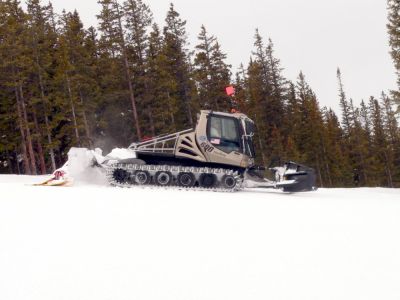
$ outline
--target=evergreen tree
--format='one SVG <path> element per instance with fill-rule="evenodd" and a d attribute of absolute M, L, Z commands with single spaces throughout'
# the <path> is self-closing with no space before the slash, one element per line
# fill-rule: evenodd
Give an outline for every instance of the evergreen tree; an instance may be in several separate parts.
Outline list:
<path fill-rule="evenodd" d="M 261 151 L 268 155 L 279 152 L 282 147 L 282 143 L 281 132 L 283 124 L 284 103 L 285 101 L 283 94 L 286 89 L 282 81 L 281 70 L 279 60 L 273 56 L 273 45 L 271 41 L 267 47 L 264 46 L 263 40 L 257 29 L 256 31 L 254 44 L 255 50 L 253 53 L 254 58 L 249 67 L 249 80 L 251 83 L 252 110 L 254 111 L 253 116 L 258 119 L 257 124 L 264 124 L 258 127 L 261 141 L 260 144 L 264 144 Z M 281 154 L 278 158 L 270 156 L 268 160 L 278 161 L 283 159 Z"/>
<path fill-rule="evenodd" d="M 349 105 L 344 89 L 343 85 L 341 72 L 339 68 L 337 70 L 337 77 L 339 85 L 339 96 L 340 104 L 342 111 L 342 121 L 345 133 L 349 138 L 351 130 L 352 126 L 351 119 L 351 113 Z"/>
<path fill-rule="evenodd" d="M 93 73 L 89 64 L 91 61 L 91 55 L 86 47 L 87 36 L 80 19 L 79 15 L 76 11 L 72 13 L 63 13 L 60 21 L 62 28 L 58 43 L 58 66 L 56 75 L 59 91 L 58 96 L 60 101 L 64 99 L 68 100 L 68 108 L 64 108 L 71 113 L 72 123 L 72 128 L 64 126 L 65 134 L 70 135 L 66 132 L 71 129 L 75 135 L 75 139 L 70 143 L 91 147 L 93 143 L 88 115 L 93 115 L 89 108 L 93 95 L 96 91 L 96 84 L 93 78 Z"/>
<path fill-rule="evenodd" d="M 382 107 L 383 119 L 385 134 L 387 138 L 388 148 L 388 157 L 391 165 L 393 186 L 399 186 L 400 182 L 400 132 L 397 119 L 393 107 L 393 99 L 392 99 L 384 93 L 382 93 L 381 98 Z"/>
<path fill-rule="evenodd" d="M 52 126 L 50 118 L 50 114 L 51 104 L 49 99 L 51 70 L 54 58 L 57 35 L 52 24 L 53 18 L 53 13 L 51 5 L 42 6 L 39 0 L 27 0 L 28 24 L 28 29 L 30 38 L 29 42 L 31 51 L 31 57 L 34 67 L 32 75 L 32 84 L 30 91 L 34 100 L 37 104 L 35 110 L 42 114 L 37 117 L 44 120 L 44 133 L 47 143 L 46 147 L 50 155 L 51 169 L 56 169 L 55 155 L 52 131 Z M 40 154 L 41 162 L 42 172 L 46 174 L 46 169 L 43 154 Z M 42 152 L 40 144 L 44 141 L 39 141 L 38 145 L 41 153 Z M 39 125 L 36 121 L 36 126 L 39 127 Z M 42 135 L 39 128 L 40 137 Z"/>
<path fill-rule="evenodd" d="M 331 108 L 324 111 L 324 119 L 326 131 L 325 141 L 324 158 L 326 169 L 327 175 L 327 179 L 331 187 L 342 187 L 350 184 L 348 179 L 351 175 L 348 169 L 348 161 L 344 151 L 343 142 L 343 136 L 344 134 L 342 129 L 338 118 Z"/>
<path fill-rule="evenodd" d="M 373 97 L 371 97 L 369 102 L 371 114 L 371 118 L 373 127 L 373 139 L 372 148 L 375 154 L 376 162 L 374 166 L 375 175 L 378 181 L 378 184 L 390 187 L 393 187 L 393 167 L 392 158 L 389 151 L 388 146 L 388 142 L 385 133 L 384 122 L 382 114 L 382 109 L 378 101 Z"/>
<path fill-rule="evenodd" d="M 233 108 L 243 112 L 247 114 L 249 113 L 249 105 L 248 84 L 248 78 L 244 67 L 242 63 L 239 68 L 238 72 L 236 72 L 235 81 L 235 96 L 236 100 Z"/>
<path fill-rule="evenodd" d="M 146 63 L 146 76 L 148 89 L 151 93 L 151 103 L 152 113 L 154 117 L 154 126 L 156 134 L 163 134 L 173 132 L 177 130 L 177 125 L 175 121 L 175 108 L 174 108 L 176 101 L 175 95 L 171 91 L 171 84 L 173 83 L 173 79 L 167 68 L 168 64 L 168 60 L 164 53 L 164 42 L 158 25 L 153 24 L 152 31 L 149 38 L 149 46 L 146 54 L 147 58 Z"/>
<path fill-rule="evenodd" d="M 320 183 L 323 187 L 325 183 L 323 176 L 323 133 L 323 117 L 315 94 L 306 82 L 304 74 L 301 72 L 299 76 L 296 88 L 300 106 L 299 108 L 301 115 L 301 130 L 298 139 L 299 150 L 304 156 L 303 161 L 316 169 Z"/>
<path fill-rule="evenodd" d="M 368 178 L 365 179 L 365 185 L 370 186 L 374 185 L 376 181 L 373 175 L 373 168 L 375 159 L 372 147 L 372 125 L 371 120 L 370 111 L 364 101 L 362 101 L 360 107 L 359 113 L 360 125 L 362 128 L 361 136 L 363 141 L 362 145 L 365 155 L 365 171 Z"/>
<path fill-rule="evenodd" d="M 5 75 L 3 81 L 3 85 L 14 93 L 15 101 L 14 108 L 17 113 L 17 127 L 19 128 L 21 141 L 20 142 L 22 155 L 24 163 L 24 169 L 26 174 L 37 174 L 36 158 L 35 154 L 32 130 L 33 126 L 30 117 L 28 100 L 25 96 L 25 89 L 28 78 L 28 71 L 32 65 L 27 55 L 29 48 L 26 42 L 28 38 L 26 27 L 27 21 L 27 16 L 21 9 L 19 1 L 11 0 L 1 1 L 1 10 L 3 23 L 1 22 L 2 41 L 0 48 L 2 65 L 1 66 L 3 76 Z"/>
<path fill-rule="evenodd" d="M 216 39 L 213 35 L 209 36 L 204 25 L 202 25 L 200 34 L 198 36 L 200 43 L 196 47 L 197 51 L 194 63 L 195 63 L 195 75 L 196 81 L 198 85 L 198 90 L 202 104 L 203 109 L 208 109 L 219 110 L 218 104 L 215 99 L 212 95 L 213 90 L 211 86 L 213 82 L 212 75 L 212 64 L 211 60 L 212 52 L 215 48 Z"/>
<path fill-rule="evenodd" d="M 350 99 L 350 106 L 349 106 L 351 114 L 353 127 L 351 133 L 351 143 L 352 151 L 349 153 L 353 153 L 354 159 L 355 168 L 358 172 L 360 176 L 360 180 L 362 185 L 368 185 L 369 181 L 370 166 L 369 161 L 370 150 L 368 149 L 369 145 L 368 133 L 363 129 L 361 119 L 361 113 L 359 109 L 354 107 L 352 99 Z"/>
<path fill-rule="evenodd" d="M 226 55 L 221 50 L 219 44 L 214 36 L 209 36 L 204 25 L 203 24 L 198 38 L 200 42 L 196 47 L 197 51 L 194 63 L 195 63 L 195 78 L 197 83 L 199 96 L 201 101 L 201 108 L 222 111 L 228 111 L 233 108 L 234 103 L 231 103 L 231 98 L 226 95 L 225 88 L 230 85 L 230 66 L 225 63 Z"/>
<path fill-rule="evenodd" d="M 185 26 L 186 22 L 181 19 L 179 14 L 175 9 L 173 4 L 171 4 L 166 19 L 166 24 L 163 31 L 164 35 L 163 55 L 167 58 L 163 67 L 166 72 L 170 74 L 170 84 L 169 89 L 170 95 L 175 101 L 172 105 L 173 109 L 174 119 L 176 125 L 183 128 L 194 125 L 192 106 L 193 104 L 193 96 L 195 87 L 192 78 L 189 54 L 186 48 L 187 44 L 187 39 Z"/>
<path fill-rule="evenodd" d="M 389 41 L 391 48 L 391 55 L 393 59 L 395 66 L 398 79 L 397 80 L 398 90 L 393 92 L 395 100 L 399 106 L 398 112 L 400 112 L 400 56 L 400 0 L 388 0 L 388 9 L 389 13 L 388 18 L 388 25 L 387 25 L 389 36 Z"/>
<path fill-rule="evenodd" d="M 226 95 L 225 88 L 230 85 L 231 79 L 231 70 L 230 72 L 231 65 L 226 64 L 227 55 L 223 52 L 220 45 L 218 41 L 216 41 L 214 50 L 212 54 L 213 69 L 212 74 L 214 78 L 213 82 L 214 88 L 216 95 L 214 96 L 218 105 L 222 111 L 229 111 L 236 105 L 236 101 L 233 97 L 229 97 Z"/>
<path fill-rule="evenodd" d="M 286 96 L 287 102 L 285 109 L 285 113 L 284 113 L 286 120 L 283 130 L 284 135 L 287 137 L 286 150 L 286 159 L 297 161 L 302 161 L 302 158 L 298 148 L 299 143 L 301 138 L 300 133 L 302 129 L 301 123 L 302 119 L 300 108 L 300 104 L 296 94 L 296 86 L 290 81 Z"/>
<path fill-rule="evenodd" d="M 141 140 L 142 136 L 137 106 L 132 79 L 131 62 L 129 61 L 125 30 L 123 24 L 123 12 L 121 7 L 117 0 L 99 0 L 98 2 L 102 8 L 100 15 L 98 15 L 99 23 L 99 30 L 103 33 L 101 40 L 103 49 L 110 54 L 112 58 L 116 58 L 120 56 L 125 75 L 128 89 L 128 95 L 131 103 L 134 127 L 135 127 L 138 140 Z"/>
<path fill-rule="evenodd" d="M 281 74 L 283 70 L 280 65 L 280 60 L 274 56 L 274 44 L 270 38 L 268 44 L 266 48 L 266 55 L 268 64 L 270 71 L 270 79 L 269 79 L 271 87 L 271 98 L 270 102 L 271 110 L 273 113 L 274 125 L 280 128 L 283 124 L 284 100 L 284 95 L 287 89 L 286 81 Z"/>
<path fill-rule="evenodd" d="M 18 132 L 13 129 L 17 126 L 15 121 L 18 117 L 14 108 L 14 100 L 12 92 L 3 84 L 4 78 L 0 72 L 0 173 L 6 172 L 13 173 L 21 173 L 18 156 L 20 158 L 20 140 Z M 0 55 L 2 53 L 0 45 Z M 1 33 L 1 26 L 0 31 Z"/>
<path fill-rule="evenodd" d="M 270 158 L 268 153 L 270 152 L 267 147 L 266 140 L 268 136 L 268 131 L 269 127 L 267 123 L 267 118 L 264 107 L 266 106 L 262 78 L 260 75 L 262 72 L 262 68 L 260 64 L 255 62 L 251 59 L 248 67 L 247 74 L 248 106 L 247 114 L 254 120 L 257 127 L 257 131 L 255 141 L 257 141 L 255 146 L 257 153 L 260 153 L 260 158 L 262 159 L 259 163 L 265 165 L 269 163 Z"/>
<path fill-rule="evenodd" d="M 342 109 L 342 121 L 344 134 L 346 154 L 349 158 L 349 166 L 353 171 L 353 176 L 361 178 L 354 183 L 363 185 L 368 184 L 369 179 L 368 148 L 368 139 L 361 125 L 360 116 L 360 112 L 354 106 L 352 99 L 348 100 L 345 93 L 340 69 L 337 70 L 337 75 L 339 87 L 339 95 L 340 105 Z"/>
<path fill-rule="evenodd" d="M 366 134 L 369 141 L 370 141 L 371 137 L 371 121 L 369 116 L 369 112 L 368 108 L 365 103 L 363 99 L 360 105 L 360 113 L 361 125 L 363 128 Z"/>
<path fill-rule="evenodd" d="M 393 106 L 393 99 L 392 99 L 387 95 L 383 92 L 382 91 L 381 98 L 381 99 L 383 110 L 384 115 L 383 116 L 386 134 L 390 143 L 395 146 L 399 141 L 400 139 L 398 123 Z"/>
<path fill-rule="evenodd" d="M 146 52 L 148 48 L 148 34 L 147 34 L 152 23 L 152 13 L 149 7 L 140 0 L 126 0 L 123 6 L 125 19 L 126 19 L 125 25 L 127 36 L 126 40 L 127 44 L 127 50 L 132 69 L 132 74 L 134 79 L 133 84 L 136 98 L 138 99 L 138 103 L 140 118 L 145 120 L 143 121 L 150 126 L 144 126 L 143 130 L 145 135 L 155 135 L 155 131 L 153 113 L 151 108 L 152 98 L 150 91 L 147 84 L 145 63 L 146 65 Z"/>

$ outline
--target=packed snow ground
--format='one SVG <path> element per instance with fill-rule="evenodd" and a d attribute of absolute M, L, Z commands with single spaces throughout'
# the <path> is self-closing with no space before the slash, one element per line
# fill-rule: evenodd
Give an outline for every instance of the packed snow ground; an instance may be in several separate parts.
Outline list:
<path fill-rule="evenodd" d="M 316 192 L 297 194 L 285 194 L 275 191 L 248 191 L 234 194 L 148 189 L 123 189 L 91 185 L 78 185 L 70 188 L 36 187 L 27 185 L 41 180 L 35 177 L 0 176 L 0 300 L 105 299 L 182 299 L 294 299 L 400 299 L 400 191 L 385 189 L 322 189 Z"/>

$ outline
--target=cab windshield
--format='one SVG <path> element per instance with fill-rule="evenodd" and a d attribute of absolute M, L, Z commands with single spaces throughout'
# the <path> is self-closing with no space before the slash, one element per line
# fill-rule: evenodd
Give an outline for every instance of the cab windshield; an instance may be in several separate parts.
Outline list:
<path fill-rule="evenodd" d="M 228 117 L 214 115 L 210 117 L 210 121 L 208 131 L 208 137 L 211 144 L 218 149 L 227 153 L 234 152 L 232 151 L 240 152 L 241 149 L 240 142 L 239 123 L 237 119 Z"/>

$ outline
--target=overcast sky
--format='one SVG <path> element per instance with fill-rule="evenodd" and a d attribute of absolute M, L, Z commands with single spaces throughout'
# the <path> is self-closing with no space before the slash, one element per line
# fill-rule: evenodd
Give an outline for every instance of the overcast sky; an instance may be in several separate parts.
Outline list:
<path fill-rule="evenodd" d="M 265 39 L 271 38 L 275 44 L 276 55 L 281 61 L 287 79 L 296 80 L 300 70 L 304 72 L 309 83 L 318 95 L 321 105 L 333 107 L 336 111 L 338 107 L 336 68 L 341 67 L 347 94 L 358 103 L 372 95 L 379 96 L 382 91 L 396 88 L 395 72 L 389 53 L 388 38 L 386 30 L 387 13 L 385 0 L 378 0 L 245 0 L 173 0 L 176 9 L 187 22 L 187 31 L 192 48 L 197 43 L 196 38 L 202 24 L 206 26 L 207 30 L 218 38 L 224 51 L 228 54 L 228 61 L 235 69 L 242 63 L 247 64 L 253 47 L 254 28 L 258 28 Z M 52 0 L 56 12 L 60 12 L 64 7 L 67 11 L 77 9 L 81 15 L 85 26 L 98 24 L 95 16 L 100 11 L 96 0 Z M 171 0 L 145 0 L 153 12 L 155 21 L 162 26 Z"/>

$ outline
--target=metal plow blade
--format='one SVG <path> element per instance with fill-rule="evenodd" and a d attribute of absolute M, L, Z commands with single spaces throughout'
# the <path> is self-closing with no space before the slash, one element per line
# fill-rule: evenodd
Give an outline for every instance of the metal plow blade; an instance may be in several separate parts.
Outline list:
<path fill-rule="evenodd" d="M 281 188 L 286 192 L 300 192 L 313 191 L 317 189 L 316 182 L 316 174 L 314 169 L 309 167 L 292 162 L 287 162 L 284 167 L 278 168 L 272 168 L 275 170 L 277 179 L 276 187 Z"/>

